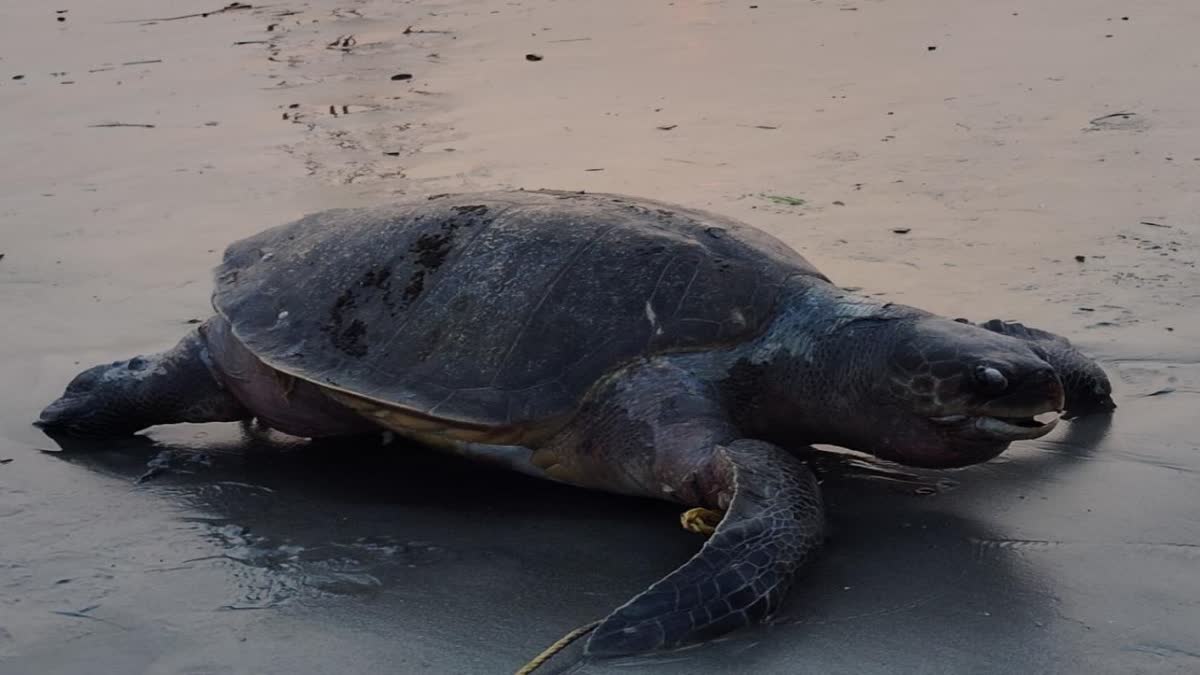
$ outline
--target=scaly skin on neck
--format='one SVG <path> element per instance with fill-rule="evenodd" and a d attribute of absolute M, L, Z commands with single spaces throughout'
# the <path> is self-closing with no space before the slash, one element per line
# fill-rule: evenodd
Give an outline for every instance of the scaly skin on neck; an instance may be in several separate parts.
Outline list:
<path fill-rule="evenodd" d="M 892 342 L 890 335 L 896 322 L 930 317 L 927 312 L 903 305 L 883 303 L 811 278 L 793 286 L 778 314 L 765 333 L 751 343 L 723 352 L 671 357 L 716 386 L 735 424 L 746 436 L 783 444 L 791 442 L 846 444 L 856 439 L 855 429 L 867 422 L 862 417 L 873 385 L 878 379 Z"/>
<path fill-rule="evenodd" d="M 1063 408 L 1063 388 L 1045 348 L 1029 341 L 944 318 L 909 306 L 880 302 L 838 288 L 824 281 L 798 279 L 777 309 L 777 317 L 760 337 L 745 345 L 724 351 L 667 358 L 713 387 L 731 421 L 743 435 L 787 447 L 799 444 L 834 444 L 914 466 L 955 467 L 985 461 L 1003 451 L 1012 440 L 1037 437 L 1053 429 L 1054 422 L 1034 418 Z"/>

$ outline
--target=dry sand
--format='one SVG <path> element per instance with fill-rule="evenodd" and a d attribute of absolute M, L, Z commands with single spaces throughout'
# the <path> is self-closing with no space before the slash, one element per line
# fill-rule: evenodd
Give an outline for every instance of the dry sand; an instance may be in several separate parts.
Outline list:
<path fill-rule="evenodd" d="M 203 2 L 9 0 L 0 7 L 0 469 L 0 673 L 240 673 L 509 672 L 567 629 L 601 615 L 690 555 L 699 542 L 674 527 L 675 509 L 397 457 L 392 450 L 266 448 L 226 425 L 155 430 L 148 440 L 66 455 L 28 423 L 82 365 L 172 345 L 189 320 L 208 314 L 209 270 L 228 241 L 319 208 L 384 202 L 401 196 L 498 187 L 546 187 L 627 192 L 717 210 L 762 226 L 795 246 L 839 282 L 954 316 L 1016 318 L 1069 336 L 1101 358 L 1119 390 L 1115 419 L 1078 423 L 983 466 L 947 475 L 936 495 L 868 480 L 830 481 L 835 541 L 794 592 L 779 625 L 741 633 L 724 643 L 656 659 L 584 665 L 585 672 L 1194 672 L 1200 668 L 1200 485 L 1200 271 L 1199 4 L 1173 0 L 750 2 L 289 0 L 202 17 L 142 22 L 221 7 Z M 152 457 L 169 471 L 136 484 Z"/>

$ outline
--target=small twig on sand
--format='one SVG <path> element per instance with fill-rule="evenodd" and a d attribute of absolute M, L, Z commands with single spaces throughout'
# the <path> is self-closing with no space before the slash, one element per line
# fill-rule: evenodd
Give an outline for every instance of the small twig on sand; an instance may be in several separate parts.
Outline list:
<path fill-rule="evenodd" d="M 146 128 L 155 128 L 156 125 L 151 124 L 133 123 L 103 123 L 99 124 L 89 125 L 90 128 L 112 128 L 123 127 Z"/>
<path fill-rule="evenodd" d="M 99 620 L 95 617 L 91 616 L 87 613 L 98 608 L 100 604 L 95 604 L 83 608 L 79 610 L 51 610 L 51 613 L 76 618 L 83 618 L 95 620 Z"/>
<path fill-rule="evenodd" d="M 326 45 L 326 49 L 334 49 L 349 52 L 357 43 L 356 39 L 354 35 L 347 35 L 343 36 L 339 36 L 332 42 Z"/>
<path fill-rule="evenodd" d="M 582 37 L 580 38 L 560 39 L 547 41 L 550 43 L 567 43 L 572 42 L 589 41 L 593 39 L 589 37 Z"/>
<path fill-rule="evenodd" d="M 204 556 L 183 560 L 178 564 L 187 564 L 204 561 L 215 560 L 227 560 L 243 564 L 250 564 L 246 560 L 227 554 L 216 554 L 214 555 Z"/>
<path fill-rule="evenodd" d="M 1171 226 L 1169 225 L 1148 221 L 1140 221 L 1140 225 L 1141 224 L 1154 227 L 1165 228 L 1171 228 Z"/>
<path fill-rule="evenodd" d="M 223 7 L 206 12 L 188 14 L 169 17 L 142 19 L 120 20 L 112 23 L 145 23 L 143 24 L 182 20 L 194 18 L 205 18 L 209 16 L 234 11 L 252 9 L 252 5 L 240 2 L 233 2 Z"/>
<path fill-rule="evenodd" d="M 62 616 L 74 618 L 87 619 L 100 622 L 114 626 L 123 630 L 128 630 L 128 628 L 107 619 L 90 615 L 90 612 L 100 607 L 99 603 L 75 611 L 69 610 L 50 610 L 51 613 Z"/>
<path fill-rule="evenodd" d="M 402 34 L 408 35 L 411 34 L 451 34 L 453 31 L 445 30 L 436 30 L 414 29 L 412 25 L 408 25 Z"/>
<path fill-rule="evenodd" d="M 1136 113 L 1130 112 L 1118 112 L 1100 116 L 1089 121 L 1089 124 L 1096 125 L 1097 123 L 1110 118 L 1119 117 L 1127 119 L 1132 116 L 1136 116 Z"/>
<path fill-rule="evenodd" d="M 149 59 L 147 60 L 140 60 L 120 63 L 123 66 L 142 65 L 149 64 L 162 63 L 163 59 Z"/>

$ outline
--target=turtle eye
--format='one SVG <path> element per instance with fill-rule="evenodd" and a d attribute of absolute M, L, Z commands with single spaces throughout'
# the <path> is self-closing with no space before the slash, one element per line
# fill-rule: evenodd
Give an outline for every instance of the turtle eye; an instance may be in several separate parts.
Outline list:
<path fill-rule="evenodd" d="M 974 375 L 976 381 L 983 391 L 992 394 L 997 394 L 1002 392 L 1007 388 L 1008 382 L 1004 375 L 995 367 L 980 365 L 975 368 Z"/>

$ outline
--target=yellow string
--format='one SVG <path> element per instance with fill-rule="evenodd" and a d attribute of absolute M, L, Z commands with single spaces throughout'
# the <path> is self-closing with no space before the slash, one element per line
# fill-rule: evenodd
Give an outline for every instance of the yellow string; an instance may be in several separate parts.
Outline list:
<path fill-rule="evenodd" d="M 597 620 L 573 630 L 548 647 L 516 672 L 515 675 L 528 675 L 571 644 L 571 643 L 595 629 L 601 622 Z"/>

